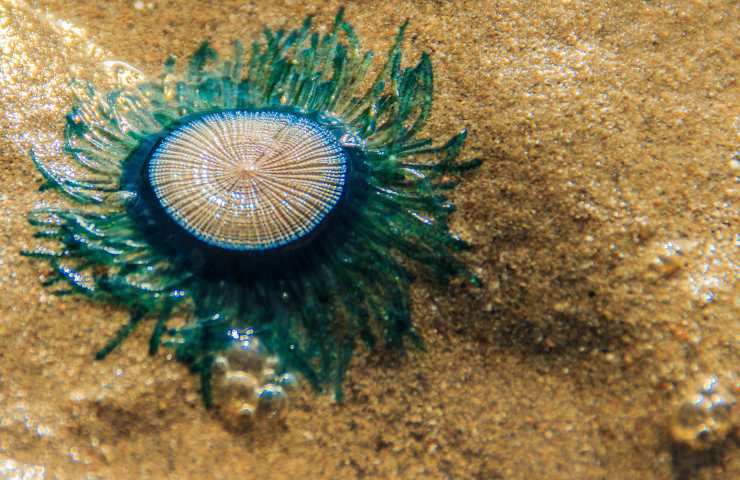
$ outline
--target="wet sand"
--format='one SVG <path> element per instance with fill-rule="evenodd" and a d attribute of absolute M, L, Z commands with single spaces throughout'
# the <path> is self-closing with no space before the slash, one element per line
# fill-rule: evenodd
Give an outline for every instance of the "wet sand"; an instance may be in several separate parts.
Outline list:
<path fill-rule="evenodd" d="M 738 408 L 707 424 L 711 434 L 705 438 L 679 416 L 681 405 L 695 398 L 702 384 L 715 374 L 728 403 L 740 395 L 740 303 L 737 286 L 737 176 L 740 171 L 739 6 L 737 2 L 503 2 L 479 1 L 351 2 L 346 13 L 366 48 L 385 53 L 402 19 L 411 18 L 406 49 L 408 63 L 429 50 L 435 69 L 435 105 L 426 133 L 442 140 L 464 126 L 471 132 L 464 155 L 486 159 L 455 193 L 454 229 L 475 246 L 465 259 L 485 283 L 481 289 L 456 284 L 445 290 L 417 281 L 413 293 L 414 318 L 427 348 L 401 357 L 363 351 L 352 360 L 343 404 L 303 388 L 283 424 L 242 436 L 231 432 L 200 404 L 197 379 L 167 355 L 147 356 L 147 325 L 103 362 L 93 361 L 93 355 L 126 319 L 126 312 L 80 299 L 52 297 L 40 284 L 45 267 L 18 255 L 34 243 L 24 215 L 41 201 L 58 202 L 58 197 L 37 192 L 41 181 L 26 153 L 31 146 L 58 158 L 72 76 L 104 82 L 101 60 L 118 59 L 155 75 L 167 53 L 184 59 L 205 37 L 224 50 L 235 37 L 250 42 L 264 25 L 293 27 L 314 12 L 318 26 L 328 25 L 340 3 L 307 5 L 296 1 L 142 1 L 85 2 L 0 0 L 0 223 L 0 478 L 478 478 L 739 479 Z"/>

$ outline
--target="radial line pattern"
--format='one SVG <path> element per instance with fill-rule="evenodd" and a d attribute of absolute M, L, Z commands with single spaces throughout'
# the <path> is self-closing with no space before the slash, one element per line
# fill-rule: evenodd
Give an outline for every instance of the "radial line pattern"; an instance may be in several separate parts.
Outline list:
<path fill-rule="evenodd" d="M 341 146 L 334 136 L 314 121 L 287 113 L 232 111 L 208 114 L 183 125 L 165 137 L 153 154 L 147 168 L 148 179 L 158 200 L 169 215 L 181 226 L 197 238 L 212 245 L 234 250 L 263 250 L 286 245 L 311 233 L 334 208 L 342 195 L 347 169 L 347 158 Z"/>

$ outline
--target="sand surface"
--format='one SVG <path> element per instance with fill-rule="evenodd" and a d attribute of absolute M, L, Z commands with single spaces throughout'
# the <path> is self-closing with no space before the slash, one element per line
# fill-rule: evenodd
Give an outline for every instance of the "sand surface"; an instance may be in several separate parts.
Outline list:
<path fill-rule="evenodd" d="M 676 414 L 714 374 L 718 380 L 717 395 L 729 403 L 740 397 L 737 177 L 740 173 L 739 2 L 710 1 L 366 1 L 349 3 L 347 13 L 365 47 L 384 53 L 402 19 L 411 18 L 406 52 L 409 63 L 428 50 L 435 66 L 435 108 L 425 133 L 442 139 L 466 125 L 471 132 L 465 154 L 486 161 L 455 193 L 454 228 L 476 247 L 465 258 L 485 282 L 480 289 L 455 284 L 445 291 L 418 281 L 413 290 L 414 319 L 428 347 L 399 358 L 364 351 L 353 359 L 343 405 L 305 388 L 296 394 L 286 423 L 245 436 L 232 433 L 200 404 L 197 380 L 167 355 L 147 356 L 148 326 L 141 329 L 103 363 L 92 356 L 126 319 L 126 312 L 80 299 L 52 297 L 40 284 L 45 267 L 18 255 L 34 241 L 25 216 L 30 207 L 59 199 L 37 191 L 41 181 L 26 153 L 31 146 L 57 159 L 70 97 L 68 82 L 73 76 L 104 82 L 103 60 L 120 60 L 155 75 L 167 53 L 184 58 L 206 37 L 223 49 L 236 37 L 251 42 L 263 25 L 295 27 L 310 12 L 324 29 L 340 3 L 286 1 L 0 1 L 0 478 L 179 478 L 334 478 L 567 479 L 740 478 L 737 406 L 726 416 L 705 418 L 706 438 Z"/>

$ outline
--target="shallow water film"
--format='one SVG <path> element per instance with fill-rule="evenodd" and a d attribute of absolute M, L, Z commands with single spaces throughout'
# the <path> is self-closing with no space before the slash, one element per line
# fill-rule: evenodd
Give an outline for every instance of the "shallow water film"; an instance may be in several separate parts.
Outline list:
<path fill-rule="evenodd" d="M 265 43 L 265 29 L 295 31 L 312 15 L 310 31 L 325 39 L 336 27 L 340 2 L 146 1 L 80 2 L 0 0 L 0 248 L 0 478 L 472 478 L 684 478 L 729 479 L 739 477 L 740 326 L 737 281 L 737 178 L 740 173 L 737 2 L 528 2 L 460 1 L 359 2 L 346 4 L 343 18 L 353 29 L 346 50 L 375 55 L 357 92 L 370 92 L 370 109 L 318 86 L 313 98 L 284 78 L 265 76 L 260 95 L 281 106 L 288 100 L 269 86 L 282 85 L 306 106 L 315 97 L 333 109 L 314 126 L 333 132 L 327 148 L 348 153 L 326 169 L 335 177 L 329 199 L 296 224 L 301 235 L 273 235 L 304 251 L 337 231 L 322 220 L 342 211 L 346 194 L 373 223 L 346 223 L 383 259 L 329 284 L 306 281 L 313 304 L 301 304 L 302 319 L 264 333 L 270 312 L 296 312 L 290 290 L 268 273 L 275 295 L 249 290 L 263 305 L 256 327 L 223 313 L 242 312 L 219 280 L 239 280 L 219 252 L 203 254 L 223 277 L 210 282 L 200 310 L 184 288 L 182 304 L 111 288 L 116 303 L 86 294 L 54 295 L 65 281 L 87 285 L 60 264 L 63 281 L 56 284 L 49 263 L 25 256 L 74 218 L 75 245 L 100 233 L 80 216 L 29 218 L 29 212 L 78 208 L 49 179 L 64 179 L 73 197 L 96 193 L 131 209 L 123 184 L 87 183 L 64 143 L 69 114 L 84 82 L 100 92 L 157 81 L 174 86 L 166 102 L 188 91 L 165 75 L 186 75 L 196 52 L 229 61 L 239 39 L 249 59 L 255 39 Z M 404 222 L 396 203 L 380 202 L 368 214 L 365 190 L 345 189 L 345 164 L 379 181 L 362 185 L 415 193 L 402 198 Z M 118 259 L 156 238 L 136 236 L 96 254 Z M 351 122 L 323 123 L 343 100 L 357 107 Z M 193 223 L 222 240 L 229 231 L 196 215 Z M 265 151 L 285 140 L 276 132 L 270 141 L 252 142 L 250 151 Z M 400 63 L 393 62 L 398 30 L 407 18 Z M 121 146 L 104 134 L 92 140 L 105 151 Z M 312 251 L 312 258 L 332 258 L 331 272 L 347 257 Z M 390 80 L 373 90 L 389 57 Z M 91 279 L 103 273 L 99 265 L 83 265 Z M 300 58 L 279 71 L 304 71 Z M 424 170 L 423 162 L 442 162 L 444 169 Z M 301 262 L 265 263 L 289 270 Z M 450 164 L 433 147 L 452 150 Z M 240 166 L 240 182 L 257 174 Z M 325 72 L 343 70 L 335 56 Z M 216 102 L 204 83 L 197 94 Z M 134 254 L 126 260 L 152 273 Z M 378 241 L 397 234 L 398 243 Z"/>

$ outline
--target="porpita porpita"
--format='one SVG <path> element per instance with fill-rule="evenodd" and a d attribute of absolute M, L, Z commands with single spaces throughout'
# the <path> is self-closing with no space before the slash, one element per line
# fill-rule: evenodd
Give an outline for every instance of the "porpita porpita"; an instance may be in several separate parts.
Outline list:
<path fill-rule="evenodd" d="M 102 360 L 146 319 L 153 319 L 150 354 L 168 346 L 201 377 L 201 388 L 207 406 L 230 392 L 255 398 L 236 407 L 236 413 L 251 414 L 260 402 L 278 400 L 297 373 L 318 389 L 330 384 L 341 398 L 341 383 L 356 346 L 402 348 L 407 341 L 421 342 L 410 316 L 409 284 L 418 276 L 445 284 L 453 275 L 477 283 L 458 255 L 468 245 L 449 231 L 448 220 L 454 208 L 447 195 L 463 174 L 481 162 L 457 159 L 466 137 L 464 129 L 439 147 L 419 135 L 430 113 L 432 101 L 432 66 L 427 53 L 413 67 L 402 67 L 401 46 L 406 25 L 402 25 L 384 65 L 371 76 L 373 52 L 364 52 L 341 10 L 326 35 L 312 32 L 310 17 L 298 30 L 265 30 L 264 40 L 254 42 L 248 57 L 236 41 L 232 55 L 222 60 L 206 42 L 195 52 L 183 70 L 169 57 L 160 77 L 120 83 L 104 93 L 90 83 L 74 82 L 76 102 L 67 119 L 64 150 L 78 170 L 58 168 L 30 152 L 48 187 L 67 196 L 73 205 L 35 209 L 28 218 L 45 244 L 25 254 L 48 261 L 52 269 L 46 282 L 58 295 L 77 294 L 129 308 L 131 319 L 96 355 Z"/>

